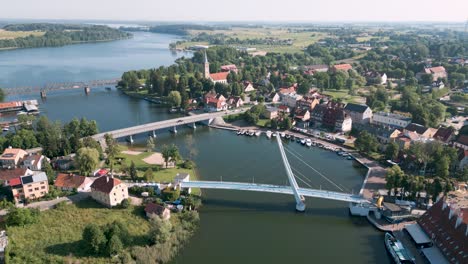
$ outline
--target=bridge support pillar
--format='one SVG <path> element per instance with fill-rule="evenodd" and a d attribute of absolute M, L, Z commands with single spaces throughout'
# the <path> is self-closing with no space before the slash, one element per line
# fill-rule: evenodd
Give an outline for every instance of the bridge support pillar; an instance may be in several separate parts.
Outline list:
<path fill-rule="evenodd" d="M 171 131 L 172 133 L 176 134 L 177 132 L 177 128 L 175 125 Z"/>
<path fill-rule="evenodd" d="M 90 92 L 90 88 L 91 87 L 88 86 L 84 87 L 84 91 L 87 96 Z"/>
<path fill-rule="evenodd" d="M 156 138 L 156 133 L 154 129 L 152 132 L 152 137 L 155 138 Z"/>
<path fill-rule="evenodd" d="M 133 137 L 131 134 L 128 139 L 130 143 L 133 143 L 134 142 Z"/>
<path fill-rule="evenodd" d="M 41 98 L 43 98 L 43 99 L 47 97 L 46 91 L 41 91 L 40 94 Z"/>
<path fill-rule="evenodd" d="M 304 212 L 306 208 L 306 206 L 304 202 L 305 201 L 301 201 L 297 203 L 296 204 L 296 211 L 300 212 Z"/>
<path fill-rule="evenodd" d="M 196 129 L 196 126 L 195 121 L 191 126 L 191 128 Z"/>

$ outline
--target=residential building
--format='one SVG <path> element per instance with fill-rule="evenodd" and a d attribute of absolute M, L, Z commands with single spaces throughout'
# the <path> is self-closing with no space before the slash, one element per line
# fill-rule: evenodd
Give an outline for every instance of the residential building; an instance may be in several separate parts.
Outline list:
<path fill-rule="evenodd" d="M 439 66 L 435 67 L 425 68 L 423 73 L 427 74 L 431 74 L 433 78 L 433 81 L 437 81 L 440 78 L 447 78 L 447 74 L 446 69 L 442 66 Z"/>
<path fill-rule="evenodd" d="M 310 120 L 310 113 L 308 109 L 296 108 L 296 109 L 295 113 L 294 118 L 304 122 Z"/>
<path fill-rule="evenodd" d="M 285 95 L 288 94 L 292 93 L 296 93 L 297 87 L 297 83 L 289 87 L 283 87 L 278 90 L 278 92 L 281 98 Z"/>
<path fill-rule="evenodd" d="M 154 203 L 151 202 L 146 205 L 144 211 L 145 209 L 146 216 L 149 218 L 159 217 L 164 220 L 166 220 L 170 219 L 170 210 L 163 206 L 155 203 Z"/>
<path fill-rule="evenodd" d="M 3 169 L 4 168 L 15 168 L 19 166 L 20 165 L 20 161 L 27 155 L 27 152 L 21 149 L 8 147 L 10 148 L 5 149 L 3 153 L 0 157 L 0 163 Z"/>
<path fill-rule="evenodd" d="M 352 67 L 350 64 L 336 64 L 338 65 L 334 65 L 329 69 L 332 69 L 330 70 L 334 72 L 341 71 L 347 71 L 353 68 Z"/>
<path fill-rule="evenodd" d="M 250 92 L 255 91 L 255 88 L 254 88 L 252 83 L 248 81 L 245 81 L 243 84 L 243 91 L 246 93 Z"/>
<path fill-rule="evenodd" d="M 304 73 L 309 75 L 313 75 L 318 72 L 327 72 L 329 69 L 328 65 L 309 65 L 304 67 Z"/>
<path fill-rule="evenodd" d="M 231 96 L 227 101 L 228 106 L 234 108 L 238 108 L 244 105 L 244 103 L 240 96 Z"/>
<path fill-rule="evenodd" d="M 404 128 L 411 123 L 412 118 L 402 115 L 393 113 L 383 112 L 378 112 L 373 114 L 371 121 L 372 124 L 384 126 L 400 128 Z"/>
<path fill-rule="evenodd" d="M 0 103 L 0 113 L 2 112 L 6 112 L 19 111 L 23 109 L 23 103 L 19 101 L 15 101 L 11 102 L 6 102 Z"/>
<path fill-rule="evenodd" d="M 118 179 L 106 176 L 103 176 L 96 179 L 91 185 L 91 197 L 100 203 L 108 207 L 112 207 L 120 204 L 123 200 L 128 198 L 128 190 L 127 186 Z"/>
<path fill-rule="evenodd" d="M 312 98 L 307 97 L 303 97 L 302 99 L 296 101 L 296 107 L 299 108 L 306 109 L 310 111 L 312 111 L 315 107 L 317 105 L 320 103 L 318 99 L 312 97 Z"/>
<path fill-rule="evenodd" d="M 459 159 L 458 169 L 459 168 L 461 170 L 466 169 L 464 168 L 468 166 L 468 150 L 460 150 Z"/>
<path fill-rule="evenodd" d="M 387 144 L 391 142 L 395 142 L 398 136 L 402 133 L 400 130 L 393 128 L 379 126 L 375 126 L 370 124 L 357 124 L 353 122 L 352 127 L 358 131 L 366 131 L 371 134 L 377 137 L 377 138 L 380 143 Z"/>
<path fill-rule="evenodd" d="M 3 186 L 9 186 L 12 179 L 17 179 L 23 176 L 32 174 L 32 171 L 27 168 L 14 168 L 12 169 L 6 169 L 0 170 L 0 179 L 2 182 Z"/>
<path fill-rule="evenodd" d="M 410 123 L 409 125 L 405 127 L 403 132 L 410 131 L 417 133 L 418 135 L 424 139 L 429 139 L 433 138 L 437 131 L 436 129 L 423 126 L 419 124 L 414 123 Z"/>
<path fill-rule="evenodd" d="M 303 98 L 303 96 L 296 93 L 297 92 L 291 92 L 293 93 L 283 94 L 282 98 L 282 102 L 283 104 L 293 108 L 293 107 L 297 107 L 296 106 L 297 101 Z"/>
<path fill-rule="evenodd" d="M 11 180 L 9 182 L 15 202 L 21 201 L 26 199 L 33 200 L 44 196 L 48 193 L 49 189 L 48 180 L 47 175 L 43 172 L 33 172 L 29 175 L 25 175 Z"/>
<path fill-rule="evenodd" d="M 447 198 L 447 200 L 441 199 L 425 212 L 417 221 L 417 222 L 427 235 L 428 237 L 432 239 L 434 245 L 446 259 L 432 259 L 431 248 L 423 249 L 422 252 L 428 259 L 430 263 L 467 263 L 468 257 L 468 211 L 466 207 L 466 202 L 463 202 L 463 197 L 467 193 L 460 193 L 461 197 L 453 192 L 455 199 L 453 200 Z"/>
<path fill-rule="evenodd" d="M 461 149 L 466 150 L 468 150 L 468 135 L 460 135 L 456 141 L 454 142 L 454 146 Z"/>
<path fill-rule="evenodd" d="M 271 119 L 269 120 L 274 119 L 278 117 L 278 108 L 274 107 L 267 107 L 265 112 L 264 114 L 265 118 L 269 119 Z"/>
<path fill-rule="evenodd" d="M 21 167 L 30 169 L 31 170 L 39 171 L 42 170 L 42 164 L 44 160 L 44 156 L 43 155 L 35 154 L 28 154 L 23 160 L 23 165 L 22 163 Z"/>
<path fill-rule="evenodd" d="M 211 74 L 209 68 L 209 64 L 206 53 L 205 51 L 204 73 L 204 76 L 205 78 L 210 80 L 214 83 L 216 84 L 217 83 L 227 84 L 227 76 L 229 75 L 229 71 L 216 73 Z"/>
<path fill-rule="evenodd" d="M 278 112 L 283 113 L 287 115 L 289 115 L 290 111 L 291 111 L 289 107 L 286 105 L 281 105 L 276 108 L 278 108 Z"/>
<path fill-rule="evenodd" d="M 440 127 L 434 135 L 434 139 L 438 140 L 444 143 L 448 143 L 454 138 L 455 134 L 455 129 L 452 127 Z"/>
<path fill-rule="evenodd" d="M 360 104 L 348 103 L 344 109 L 347 114 L 351 117 L 353 124 L 368 124 L 372 118 L 372 116 L 373 112 L 372 112 L 371 108 L 364 104 Z"/>
<path fill-rule="evenodd" d="M 62 170 L 69 170 L 74 168 L 75 167 L 75 163 L 74 158 L 76 155 L 77 154 L 70 154 L 70 155 L 59 157 L 56 158 L 52 160 L 52 164 L 55 169 Z"/>
<path fill-rule="evenodd" d="M 365 73 L 366 81 L 367 79 L 368 84 L 378 84 L 383 85 L 387 83 L 387 75 L 384 73 L 382 74 L 375 71 L 370 71 Z"/>
<path fill-rule="evenodd" d="M 227 102 L 226 104 L 226 99 L 223 95 L 217 94 L 213 92 L 210 92 L 205 95 L 205 106 L 207 111 L 211 112 L 222 111 L 227 110 L 228 106 Z"/>
<path fill-rule="evenodd" d="M 237 75 L 238 71 L 237 66 L 233 64 L 229 64 L 231 65 L 225 65 L 221 66 L 221 71 L 224 72 L 235 72 Z"/>
<path fill-rule="evenodd" d="M 56 178 L 54 184 L 54 186 L 61 190 L 66 191 L 71 191 L 75 190 L 80 191 L 86 191 L 90 190 L 91 184 L 94 182 L 91 178 L 79 175 L 71 174 L 59 173 Z"/>
<path fill-rule="evenodd" d="M 267 98 L 267 101 L 273 103 L 279 103 L 281 99 L 280 95 L 278 93 L 274 92 L 270 94 L 269 94 Z"/>
<path fill-rule="evenodd" d="M 350 131 L 352 127 L 352 120 L 350 116 L 345 113 L 343 104 L 331 101 L 327 102 L 329 103 L 316 105 L 311 114 L 311 118 L 314 126 L 319 128 L 320 126 L 339 131 L 344 132 Z"/>

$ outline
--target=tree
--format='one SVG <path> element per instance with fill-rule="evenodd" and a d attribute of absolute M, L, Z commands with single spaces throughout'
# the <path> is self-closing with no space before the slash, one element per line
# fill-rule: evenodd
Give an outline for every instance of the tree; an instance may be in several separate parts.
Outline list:
<path fill-rule="evenodd" d="M 84 147 L 85 148 L 80 148 L 77 153 L 76 161 L 80 172 L 82 175 L 89 176 L 93 170 L 97 167 L 99 160 L 99 153 L 96 149 L 92 148 Z"/>
<path fill-rule="evenodd" d="M 134 181 L 136 181 L 138 176 L 137 177 L 137 172 L 136 167 L 134 161 L 132 161 L 129 169 L 130 178 Z"/>
<path fill-rule="evenodd" d="M 152 168 L 150 168 L 152 167 L 148 168 L 144 174 L 144 177 L 147 182 L 149 182 L 153 180 L 154 174 Z"/>
<path fill-rule="evenodd" d="M 103 248 L 105 247 L 107 240 L 101 228 L 97 225 L 93 223 L 89 224 L 84 228 L 82 237 L 87 246 L 90 251 L 96 254 L 100 253 Z"/>
<path fill-rule="evenodd" d="M 49 184 L 54 184 L 55 176 L 56 178 L 56 173 L 53 169 L 49 162 L 44 157 L 42 164 L 42 172 L 43 170 L 46 174 L 48 179 Z"/>
<path fill-rule="evenodd" d="M 168 162 L 172 160 L 172 161 L 176 162 L 180 157 L 180 155 L 178 149 L 176 145 L 172 144 L 173 145 L 164 145 L 161 152 L 164 160 L 166 164 L 166 169 L 168 166 Z"/>
<path fill-rule="evenodd" d="M 397 143 L 393 142 L 389 143 L 391 144 L 388 144 L 385 152 L 385 156 L 387 160 L 394 160 L 398 157 L 399 151 L 399 146 Z"/>
<path fill-rule="evenodd" d="M 358 150 L 363 152 L 366 153 L 374 152 L 377 150 L 378 146 L 378 142 L 375 136 L 374 136 L 366 131 L 362 131 L 357 138 L 355 142 L 355 146 Z"/>
<path fill-rule="evenodd" d="M 394 165 L 394 166 L 388 169 L 387 168 L 386 181 L 386 187 L 389 191 L 389 193 L 393 187 L 394 189 L 394 195 L 398 194 L 397 193 L 397 188 L 401 187 L 402 181 L 405 176 L 405 174 L 398 165 Z"/>
<path fill-rule="evenodd" d="M 9 211 L 6 217 L 6 225 L 9 226 L 23 226 L 31 224 L 37 222 L 39 216 L 39 212 L 37 209 L 19 208 L 14 207 L 9 210 Z"/>
<path fill-rule="evenodd" d="M 307 80 L 305 80 L 301 82 L 298 87 L 297 92 L 297 93 L 302 94 L 306 94 L 308 93 L 311 86 L 309 81 Z"/>
<path fill-rule="evenodd" d="M 147 149 L 150 152 L 154 150 L 155 146 L 155 138 L 151 137 L 149 137 L 146 143 Z"/>
<path fill-rule="evenodd" d="M 292 122 L 290 118 L 288 117 L 284 117 L 281 123 L 281 128 L 287 130 L 288 130 L 292 128 Z"/>
<path fill-rule="evenodd" d="M 172 225 L 170 221 L 168 221 L 164 220 L 159 217 L 155 217 L 151 219 L 150 226 L 151 224 L 150 230 L 150 234 L 151 242 L 154 244 L 162 244 L 166 242 L 170 237 L 171 235 Z"/>
<path fill-rule="evenodd" d="M 118 254 L 123 248 L 123 244 L 121 240 L 116 234 L 112 235 L 107 244 L 107 251 L 106 253 L 110 256 L 112 256 Z"/>
<path fill-rule="evenodd" d="M 180 107 L 181 103 L 181 96 L 179 92 L 177 91 L 171 91 L 168 96 L 168 100 L 171 105 L 175 107 Z"/>
<path fill-rule="evenodd" d="M 105 137 L 105 141 L 107 146 L 106 150 L 107 158 L 109 162 L 111 174 L 113 174 L 113 172 L 115 157 L 118 155 L 119 151 L 119 147 L 116 141 L 111 134 L 107 134 L 107 133 L 103 136 Z"/>

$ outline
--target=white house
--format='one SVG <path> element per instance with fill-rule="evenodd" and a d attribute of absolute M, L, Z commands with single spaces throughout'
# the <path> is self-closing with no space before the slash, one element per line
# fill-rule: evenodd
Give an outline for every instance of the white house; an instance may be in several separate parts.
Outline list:
<path fill-rule="evenodd" d="M 385 112 L 376 112 L 378 113 L 374 113 L 371 122 L 373 124 L 385 126 L 394 127 L 404 128 L 410 124 L 412 120 L 410 117 L 405 116 L 397 114 Z"/>
<path fill-rule="evenodd" d="M 372 117 L 372 112 L 371 108 L 364 104 L 359 104 L 349 103 L 345 106 L 344 110 L 351 118 L 354 124 L 365 124 L 370 123 L 370 121 Z"/>
<path fill-rule="evenodd" d="M 296 92 L 292 92 L 283 95 L 282 100 L 283 104 L 287 105 L 288 106 L 293 108 L 296 107 L 296 103 L 303 98 L 303 96 L 296 93 Z"/>
<path fill-rule="evenodd" d="M 107 206 L 108 207 L 112 207 L 117 205 L 121 203 L 125 199 L 129 198 L 128 191 L 128 187 L 118 179 L 106 176 L 102 176 L 95 180 L 91 185 L 91 197 L 98 202 Z"/>

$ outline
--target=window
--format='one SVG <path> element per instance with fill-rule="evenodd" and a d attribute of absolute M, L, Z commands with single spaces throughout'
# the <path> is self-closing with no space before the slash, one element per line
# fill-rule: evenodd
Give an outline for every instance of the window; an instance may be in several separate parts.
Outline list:
<path fill-rule="evenodd" d="M 28 183 L 27 187 L 31 187 L 33 185 L 29 184 Z"/>
<path fill-rule="evenodd" d="M 47 187 L 43 186 L 42 185 L 41 189 L 45 189 Z"/>
<path fill-rule="evenodd" d="M 113 193 L 115 197 L 116 195 L 115 191 L 114 193 Z"/>
<path fill-rule="evenodd" d="M 37 187 L 33 189 L 36 191 L 40 189 Z"/>
<path fill-rule="evenodd" d="M 40 183 L 41 185 L 45 184 L 45 181 L 44 181 Z"/>
<path fill-rule="evenodd" d="M 27 190 L 30 192 L 31 192 L 34 190 L 32 189 Z"/>
<path fill-rule="evenodd" d="M 43 193 L 45 192 L 41 192 L 41 195 L 45 194 Z"/>

